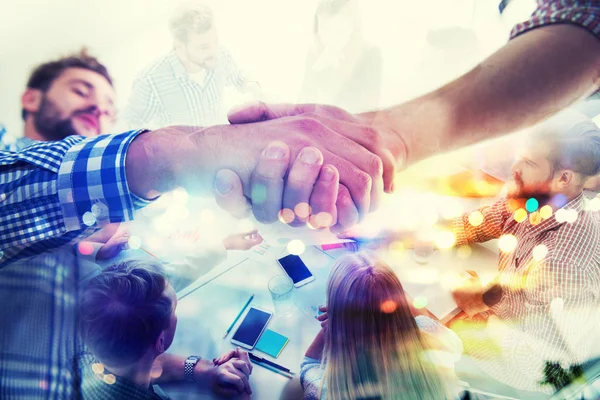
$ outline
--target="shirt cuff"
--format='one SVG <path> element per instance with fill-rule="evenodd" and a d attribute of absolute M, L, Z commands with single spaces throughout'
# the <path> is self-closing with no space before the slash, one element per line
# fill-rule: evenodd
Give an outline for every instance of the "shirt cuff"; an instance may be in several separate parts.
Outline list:
<path fill-rule="evenodd" d="M 555 2 L 547 2 L 547 4 L 537 8 L 529 20 L 518 24 L 513 28 L 510 34 L 510 40 L 523 33 L 536 28 L 554 24 L 573 24 L 581 27 L 587 30 L 596 37 L 600 39 L 600 7 L 587 5 L 562 7 Z"/>
<path fill-rule="evenodd" d="M 125 166 L 127 151 L 132 141 L 146 130 L 137 130 L 121 134 L 113 135 L 104 135 L 84 140 L 69 149 L 66 153 L 61 163 L 58 176 L 57 185 L 59 199 L 64 218 L 65 228 L 69 231 L 77 230 L 103 223 L 123 222 L 133 219 L 133 212 L 146 205 L 150 202 L 131 194 L 127 183 Z"/>

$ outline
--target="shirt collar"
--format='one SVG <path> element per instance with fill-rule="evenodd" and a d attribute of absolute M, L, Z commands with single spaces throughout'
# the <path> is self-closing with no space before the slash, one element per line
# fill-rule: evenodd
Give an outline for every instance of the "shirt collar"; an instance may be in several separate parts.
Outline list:
<path fill-rule="evenodd" d="M 167 61 L 171 67 L 176 78 L 186 78 L 187 76 L 187 71 L 184 66 L 183 64 L 173 49 L 167 56 Z"/>
<path fill-rule="evenodd" d="M 585 210 L 585 200 L 583 192 L 576 197 L 570 201 L 558 210 L 552 214 L 550 218 L 544 220 L 536 225 L 532 225 L 528 219 L 525 223 L 529 225 L 528 227 L 532 233 L 537 234 L 554 229 L 566 223 L 566 221 L 558 221 L 556 218 L 556 212 L 563 210 L 575 210 L 579 214 Z"/>

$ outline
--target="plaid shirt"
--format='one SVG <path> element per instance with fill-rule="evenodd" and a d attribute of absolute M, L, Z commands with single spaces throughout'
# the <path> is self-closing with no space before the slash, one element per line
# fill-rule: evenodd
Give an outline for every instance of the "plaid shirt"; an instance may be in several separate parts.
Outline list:
<path fill-rule="evenodd" d="M 174 51 L 159 59 L 141 73 L 134 81 L 129 103 L 124 112 L 124 118 L 130 128 L 143 126 L 151 128 L 178 125 L 208 126 L 227 122 L 226 114 L 222 107 L 222 101 L 223 89 L 227 86 L 233 86 L 240 90 L 244 88 L 246 80 L 228 52 L 222 49 L 218 55 L 215 67 L 207 70 L 202 84 L 193 80 L 190 76 Z"/>
<path fill-rule="evenodd" d="M 81 391 L 83 399 L 90 400 L 128 400 L 132 399 L 145 400 L 168 400 L 171 398 L 157 385 L 152 385 L 148 388 L 141 387 L 126 379 L 112 374 L 101 365 L 91 354 L 87 353 L 82 355 L 81 359 L 82 379 Z M 94 367 L 98 369 L 95 372 Z"/>
<path fill-rule="evenodd" d="M 600 221 L 597 213 L 586 211 L 586 199 L 582 193 L 562 208 L 563 212 L 570 210 L 577 213 L 577 219 L 572 223 L 558 221 L 555 213 L 549 218 L 532 222 L 529 218 L 519 223 L 508 209 L 505 199 L 479 211 L 484 215 L 483 224 L 476 226 L 470 225 L 467 213 L 453 221 L 453 229 L 457 238 L 456 246 L 476 242 L 482 242 L 505 235 L 514 235 L 517 240 L 516 248 L 509 252 L 501 251 L 499 257 L 499 280 L 502 291 L 502 299 L 491 308 L 508 327 L 502 339 L 500 352 L 488 345 L 483 347 L 480 343 L 465 341 L 465 349 L 482 362 L 480 366 L 496 379 L 515 387 L 531 390 L 539 390 L 537 382 L 541 380 L 542 366 L 545 361 L 558 361 L 567 365 L 586 361 L 592 354 L 590 338 L 598 335 L 599 327 L 590 321 L 597 321 L 597 314 L 600 303 Z"/>
<path fill-rule="evenodd" d="M 525 32 L 535 28 L 555 24 L 567 23 L 577 25 L 589 31 L 600 39 L 600 1 L 596 0 L 537 0 L 537 7 L 529 20 L 525 22 L 517 24 L 511 32 L 510 37 L 513 38 Z"/>
<path fill-rule="evenodd" d="M 74 356 L 80 349 L 76 329 L 76 308 L 79 284 L 77 262 L 73 244 L 92 233 L 102 221 L 121 222 L 132 218 L 134 210 L 145 205 L 145 201 L 131 196 L 127 186 L 124 167 L 126 152 L 130 143 L 142 131 L 135 131 L 117 135 L 106 135 L 88 139 L 78 136 L 71 136 L 58 142 L 38 142 L 19 152 L 0 151 L 0 305 L 0 322 L 0 399 L 19 398 L 73 398 L 79 372 Z"/>

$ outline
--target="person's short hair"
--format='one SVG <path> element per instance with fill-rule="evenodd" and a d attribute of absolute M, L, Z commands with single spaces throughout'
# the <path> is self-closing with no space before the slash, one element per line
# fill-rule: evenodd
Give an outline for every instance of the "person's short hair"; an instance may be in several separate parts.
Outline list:
<path fill-rule="evenodd" d="M 169 327 L 172 311 L 172 301 L 163 293 L 168 283 L 159 263 L 147 260 L 129 259 L 109 267 L 88 282 L 83 292 L 80 304 L 80 321 L 83 340 L 94 355 L 100 360 L 113 365 L 127 365 L 139 360 L 156 341 L 163 330 Z"/>
<path fill-rule="evenodd" d="M 208 6 L 201 2 L 195 1 L 188 1 L 179 5 L 171 18 L 169 22 L 169 28 L 174 38 L 175 39 L 185 43 L 187 41 L 188 35 L 191 32 L 202 34 L 208 32 L 213 26 L 214 20 L 212 11 Z"/>
<path fill-rule="evenodd" d="M 113 81 L 106 67 L 95 58 L 87 53 L 87 49 L 83 48 L 77 53 L 62 57 L 56 60 L 47 62 L 37 66 L 31 74 L 27 82 L 27 88 L 40 90 L 43 92 L 47 91 L 54 81 L 68 68 L 83 68 L 97 73 L 103 76 L 109 83 L 112 87 Z M 22 108 L 22 117 L 24 121 L 27 116 L 27 111 Z"/>
<path fill-rule="evenodd" d="M 586 178 L 600 174 L 600 128 L 590 119 L 581 114 L 569 110 L 552 118 L 535 127 L 530 137 L 537 143 L 550 145 L 550 150 L 548 160 L 552 168 L 552 176 L 556 170 L 568 169 Z"/>

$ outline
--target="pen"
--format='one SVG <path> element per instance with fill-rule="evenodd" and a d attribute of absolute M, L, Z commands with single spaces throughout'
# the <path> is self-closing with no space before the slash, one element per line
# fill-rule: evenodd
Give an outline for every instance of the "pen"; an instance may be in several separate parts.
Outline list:
<path fill-rule="evenodd" d="M 254 298 L 254 294 L 252 294 L 243 307 L 233 321 L 226 331 L 224 337 L 223 335 L 223 339 L 225 339 L 231 330 L 245 310 Z"/>
<path fill-rule="evenodd" d="M 339 242 L 341 243 L 322 244 L 321 247 L 322 250 L 325 251 L 343 248 L 347 249 L 353 252 L 358 251 L 358 247 L 359 247 L 357 242 Z"/>
<path fill-rule="evenodd" d="M 293 378 L 294 373 L 288 369 L 270 361 L 260 357 L 256 356 L 249 352 L 248 354 L 252 362 L 263 367 L 288 378 Z"/>
<path fill-rule="evenodd" d="M 255 360 L 255 361 L 267 364 L 273 367 L 289 373 L 293 374 L 290 369 L 287 368 L 268 360 L 258 356 L 250 352 L 249 351 L 249 356 L 251 360 Z"/>

